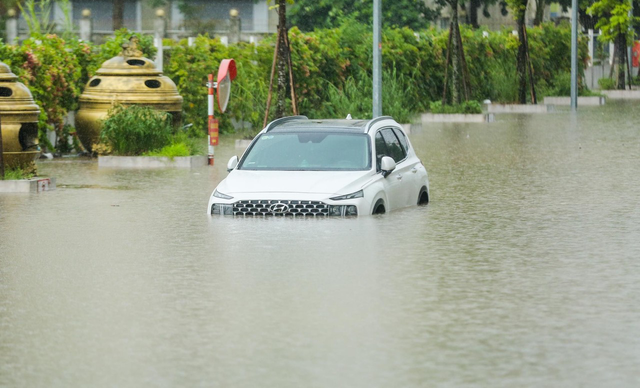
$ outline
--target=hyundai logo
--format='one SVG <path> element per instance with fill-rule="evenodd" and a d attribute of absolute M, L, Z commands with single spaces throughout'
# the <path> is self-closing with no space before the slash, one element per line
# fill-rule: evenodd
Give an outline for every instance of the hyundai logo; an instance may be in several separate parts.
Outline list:
<path fill-rule="evenodd" d="M 270 212 L 275 215 L 280 215 L 285 214 L 289 211 L 289 207 L 287 204 L 281 203 L 277 203 L 270 206 L 269 209 Z"/>

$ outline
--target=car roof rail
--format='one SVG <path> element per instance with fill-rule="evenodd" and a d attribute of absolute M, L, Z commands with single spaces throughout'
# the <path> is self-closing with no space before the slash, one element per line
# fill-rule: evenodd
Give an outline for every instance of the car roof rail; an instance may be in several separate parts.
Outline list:
<path fill-rule="evenodd" d="M 374 124 L 379 121 L 389 119 L 394 119 L 390 116 L 380 116 L 375 118 L 374 118 L 367 122 L 364 132 L 366 133 L 370 132 L 369 131 L 373 125 Z"/>
<path fill-rule="evenodd" d="M 272 130 L 276 127 L 288 121 L 301 119 L 308 120 L 308 117 L 300 115 L 296 116 L 290 116 L 284 117 L 271 121 L 265 128 L 265 132 L 268 132 Z"/>

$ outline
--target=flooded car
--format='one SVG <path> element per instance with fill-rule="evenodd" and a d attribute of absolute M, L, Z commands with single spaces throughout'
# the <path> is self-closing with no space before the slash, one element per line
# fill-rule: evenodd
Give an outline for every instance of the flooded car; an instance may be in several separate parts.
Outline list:
<path fill-rule="evenodd" d="M 384 116 L 369 120 L 312 120 L 302 116 L 292 116 L 275 120 L 266 126 L 253 140 L 240 159 L 236 155 L 230 159 L 227 166 L 229 174 L 216 188 L 209 199 L 208 212 L 212 215 L 247 216 L 295 216 L 308 217 L 353 216 L 379 214 L 405 207 L 429 203 L 429 183 L 426 169 L 416 155 L 408 138 L 400 125 L 390 117 Z"/>

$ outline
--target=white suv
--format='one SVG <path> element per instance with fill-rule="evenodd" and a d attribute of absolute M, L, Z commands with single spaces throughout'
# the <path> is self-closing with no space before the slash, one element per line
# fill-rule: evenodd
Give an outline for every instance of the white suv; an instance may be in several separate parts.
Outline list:
<path fill-rule="evenodd" d="M 415 153 L 408 138 L 399 124 L 390 117 L 379 117 L 372 120 L 311 120 L 303 116 L 295 116 L 278 119 L 272 122 L 257 135 L 239 160 L 237 156 L 231 157 L 227 166 L 230 173 L 217 187 L 211 195 L 207 212 L 214 215 L 254 216 L 292 216 L 309 217 L 350 216 L 378 214 L 413 205 L 420 205 L 429 203 L 429 187 L 427 171 Z"/>

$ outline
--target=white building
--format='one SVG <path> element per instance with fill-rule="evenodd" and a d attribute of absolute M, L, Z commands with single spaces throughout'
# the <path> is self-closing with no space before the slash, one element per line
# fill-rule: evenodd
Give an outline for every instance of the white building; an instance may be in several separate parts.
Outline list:
<path fill-rule="evenodd" d="M 241 31 L 244 38 L 277 32 L 277 11 L 269 9 L 268 0 L 190 0 L 189 4 L 196 8 L 199 21 L 213 25 L 213 29 L 210 33 L 223 34 L 227 32 L 229 27 L 230 11 L 233 9 L 237 10 L 241 23 Z M 94 37 L 99 41 L 101 36 L 113 35 L 113 18 L 114 0 L 70 0 L 70 16 L 77 31 L 84 10 L 90 10 Z M 136 32 L 153 33 L 157 9 L 152 8 L 148 0 L 123 0 L 124 4 L 123 24 L 125 28 Z M 179 11 L 179 0 L 167 0 L 168 5 L 163 8 L 165 16 L 167 37 L 181 38 L 194 35 L 185 22 L 185 16 Z M 53 7 L 52 18 L 59 26 L 64 25 L 65 13 L 57 3 Z M 21 18 L 19 22 L 20 36 L 28 34 L 26 22 Z"/>

